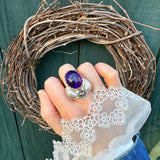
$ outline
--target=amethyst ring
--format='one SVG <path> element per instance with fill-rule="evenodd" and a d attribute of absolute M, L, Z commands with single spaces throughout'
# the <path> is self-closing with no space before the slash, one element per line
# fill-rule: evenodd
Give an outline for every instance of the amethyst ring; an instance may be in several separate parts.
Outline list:
<path fill-rule="evenodd" d="M 83 78 L 82 78 L 80 74 L 74 70 L 70 70 L 72 71 L 68 71 L 65 76 L 66 87 L 65 89 L 67 96 L 71 98 L 72 99 L 78 98 L 82 99 L 86 98 L 87 92 L 89 92 L 92 88 L 91 84 L 87 79 Z"/>

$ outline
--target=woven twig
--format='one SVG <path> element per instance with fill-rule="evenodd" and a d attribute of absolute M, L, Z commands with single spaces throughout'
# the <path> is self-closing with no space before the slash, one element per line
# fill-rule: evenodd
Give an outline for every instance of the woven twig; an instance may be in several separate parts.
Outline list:
<path fill-rule="evenodd" d="M 154 79 L 155 79 L 156 65 L 155 57 L 146 43 L 141 31 L 137 31 L 137 30 L 125 11 L 126 17 L 121 15 L 110 5 L 106 5 L 90 3 L 75 3 L 71 5 L 63 7 L 58 7 L 59 3 L 55 1 L 49 5 L 45 0 L 40 6 L 39 9 L 35 15 L 27 19 L 24 25 L 24 29 L 19 34 L 15 40 L 10 44 L 7 51 L 4 55 L 4 59 L 2 64 L 1 73 L 2 91 L 6 102 L 12 104 L 14 109 L 27 118 L 33 122 L 37 123 L 44 129 L 49 130 L 50 128 L 42 118 L 40 114 L 40 104 L 37 92 L 37 80 L 35 74 L 35 62 L 40 59 L 49 51 L 61 46 L 64 46 L 72 42 L 79 40 L 86 39 L 94 43 L 106 45 L 105 46 L 113 56 L 116 66 L 118 72 L 123 86 L 137 94 L 146 98 L 149 97 L 153 89 Z"/>

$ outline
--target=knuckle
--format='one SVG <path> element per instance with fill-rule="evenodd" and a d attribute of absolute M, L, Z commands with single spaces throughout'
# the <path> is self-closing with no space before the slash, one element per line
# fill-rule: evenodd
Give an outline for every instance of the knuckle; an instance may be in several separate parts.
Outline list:
<path fill-rule="evenodd" d="M 41 111 L 41 117 L 47 122 L 50 117 L 50 113 L 45 111 Z"/>
<path fill-rule="evenodd" d="M 63 65 L 58 69 L 61 70 L 64 68 L 67 68 L 73 65 L 70 65 L 72 64 L 67 63 Z"/>
<path fill-rule="evenodd" d="M 118 72 L 116 70 L 112 70 L 114 71 L 110 72 L 109 77 L 111 79 L 118 79 L 119 77 Z"/>
<path fill-rule="evenodd" d="M 51 82 L 53 84 L 54 83 L 56 83 L 54 82 L 58 80 L 54 77 L 50 77 L 45 81 L 44 85 L 45 87 L 50 86 Z"/>
<path fill-rule="evenodd" d="M 101 62 L 99 62 L 95 64 L 95 67 L 103 65 L 103 63 Z"/>
<path fill-rule="evenodd" d="M 68 112 L 67 117 L 66 119 L 71 120 L 74 118 L 81 117 L 82 117 L 87 113 L 82 109 L 78 109 L 76 110 L 75 110 Z"/>
<path fill-rule="evenodd" d="M 78 67 L 78 70 L 87 69 L 93 67 L 93 65 L 91 63 L 87 62 L 86 62 L 82 64 Z"/>
<path fill-rule="evenodd" d="M 65 64 L 60 67 L 58 72 L 60 73 L 58 74 L 63 74 L 67 72 L 65 71 L 71 70 L 75 69 L 74 68 L 71 64 L 67 63 Z"/>
<path fill-rule="evenodd" d="M 46 109 L 44 108 L 47 108 L 47 106 L 43 106 L 44 109 L 40 111 L 42 112 L 40 112 L 42 118 L 47 122 L 51 121 L 54 117 L 53 114 L 54 116 L 54 112 L 52 110 Z"/>

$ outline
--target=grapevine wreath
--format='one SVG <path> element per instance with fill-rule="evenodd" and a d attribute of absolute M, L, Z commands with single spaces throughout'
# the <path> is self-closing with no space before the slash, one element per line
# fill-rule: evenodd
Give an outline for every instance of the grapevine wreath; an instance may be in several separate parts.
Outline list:
<path fill-rule="evenodd" d="M 141 31 L 138 31 L 135 27 L 132 20 L 129 17 L 126 11 L 114 0 L 118 5 L 125 13 L 125 17 L 118 13 L 111 5 L 107 5 L 90 3 L 84 3 L 76 2 L 64 7 L 60 7 L 60 3 L 56 1 L 49 4 L 44 0 L 43 0 L 36 14 L 26 20 L 24 27 L 17 37 L 12 41 L 4 55 L 1 70 L 1 86 L 2 92 L 6 101 L 12 104 L 14 110 L 18 112 L 33 122 L 38 124 L 46 130 L 52 129 L 48 125 L 42 118 L 40 114 L 40 104 L 37 92 L 37 80 L 35 75 L 36 61 L 41 59 L 47 52 L 61 46 L 64 46 L 72 42 L 84 39 L 86 39 L 91 42 L 104 45 L 112 55 L 123 86 L 135 93 L 145 98 L 149 97 L 153 89 L 154 79 L 155 79 L 156 65 L 155 57 L 146 43 Z"/>

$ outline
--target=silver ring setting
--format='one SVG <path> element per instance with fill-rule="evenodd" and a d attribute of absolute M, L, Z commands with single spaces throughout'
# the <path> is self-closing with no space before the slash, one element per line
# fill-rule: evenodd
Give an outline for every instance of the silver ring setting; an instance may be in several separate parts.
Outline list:
<path fill-rule="evenodd" d="M 74 70 L 70 70 L 72 71 L 68 71 L 65 76 L 66 87 L 65 89 L 67 96 L 71 98 L 72 99 L 78 98 L 83 99 L 85 99 L 87 94 L 92 88 L 91 84 L 87 79 L 83 78 L 82 78 L 80 74 Z"/>

